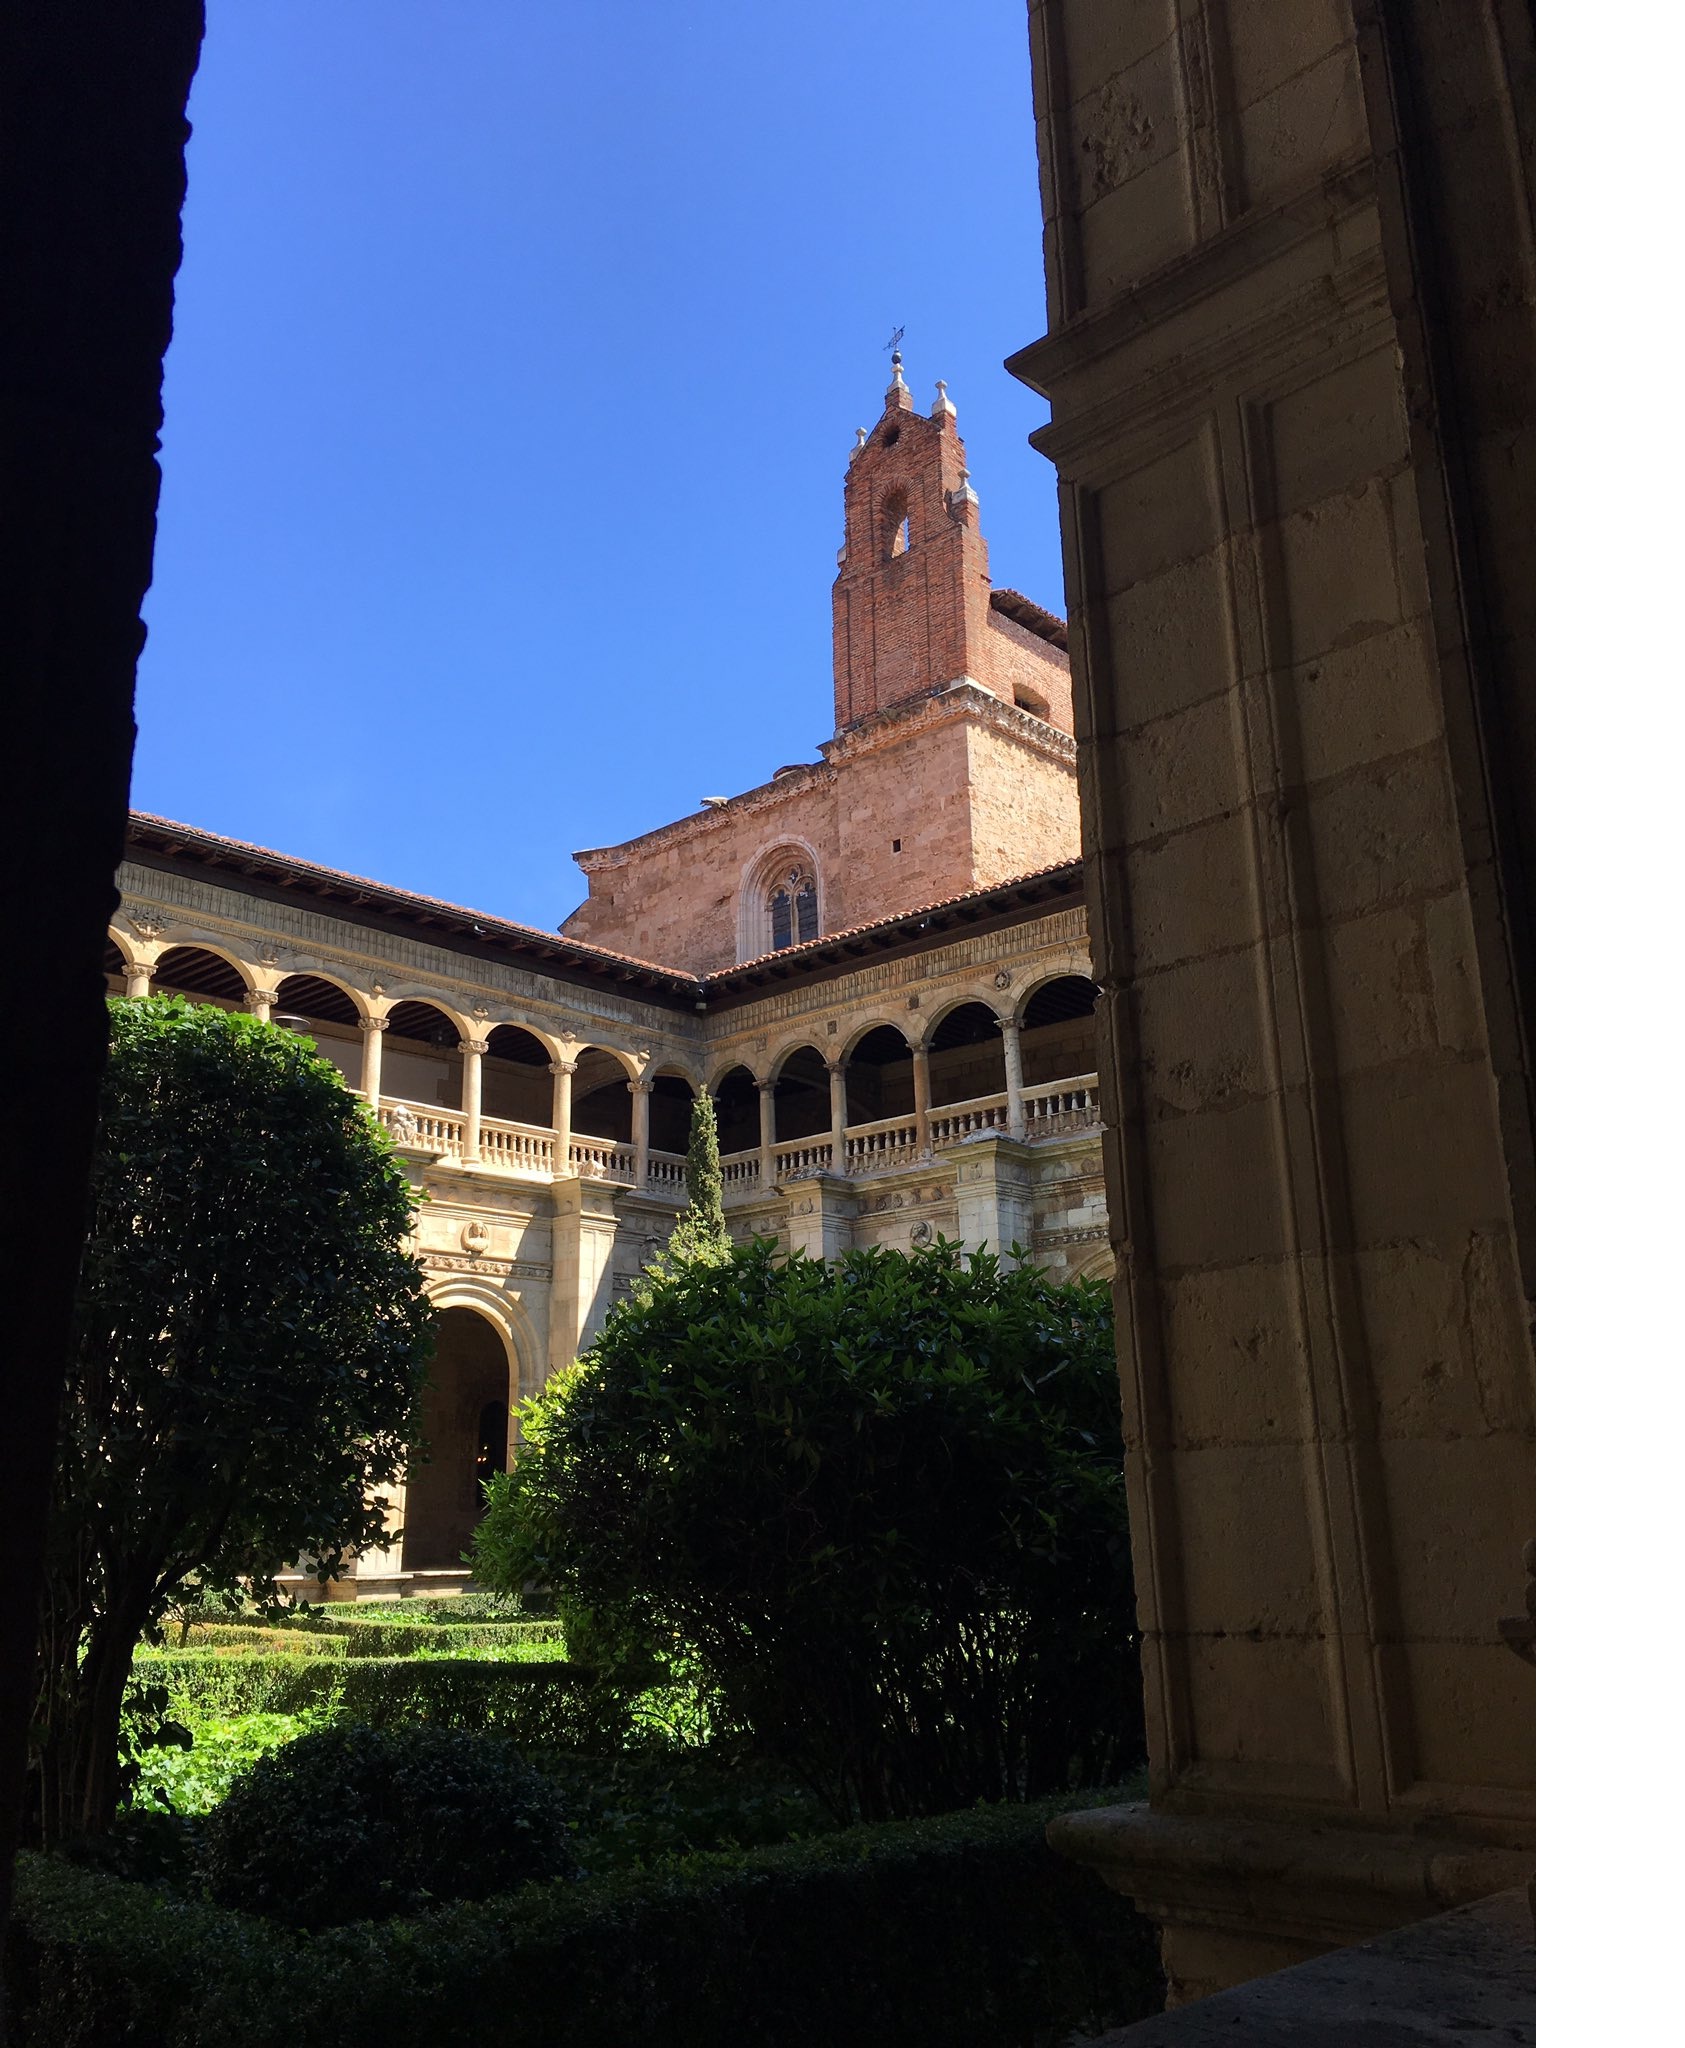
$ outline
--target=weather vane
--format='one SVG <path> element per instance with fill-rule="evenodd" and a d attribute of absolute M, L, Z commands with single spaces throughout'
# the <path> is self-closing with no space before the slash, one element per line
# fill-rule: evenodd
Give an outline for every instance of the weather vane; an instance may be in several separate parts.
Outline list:
<path fill-rule="evenodd" d="M 904 326 L 898 326 L 893 332 L 889 340 L 885 345 L 886 350 L 893 352 L 898 352 L 905 333 Z"/>

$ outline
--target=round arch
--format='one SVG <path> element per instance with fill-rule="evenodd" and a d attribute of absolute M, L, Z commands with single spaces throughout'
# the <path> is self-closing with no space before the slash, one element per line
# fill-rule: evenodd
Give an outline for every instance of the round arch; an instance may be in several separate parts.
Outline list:
<path fill-rule="evenodd" d="M 784 1042 L 770 1058 L 767 1064 L 765 1077 L 775 1082 L 779 1081 L 790 1061 L 801 1053 L 808 1053 L 823 1067 L 828 1057 L 823 1049 L 807 1037 L 800 1037 Z"/>
<path fill-rule="evenodd" d="M 1035 1087 L 1088 1076 L 1097 1070 L 1096 1010 L 1098 991 L 1092 980 L 1084 974 L 1066 973 L 1044 977 L 1026 992 L 1018 1010 L 1021 1068 L 1025 1087 Z"/>
<path fill-rule="evenodd" d="M 107 947 L 115 951 L 126 967 L 134 965 L 137 957 L 132 940 L 115 925 L 108 926 L 106 938 Z"/>
<path fill-rule="evenodd" d="M 552 1108 L 550 1067 L 553 1055 L 545 1037 L 526 1024 L 505 1020 L 485 1032 L 486 1051 L 482 1065 L 482 1113 L 489 1118 L 543 1128 L 549 1125 Z"/>
<path fill-rule="evenodd" d="M 733 1061 L 710 1084 L 709 1091 L 715 1099 L 721 1156 L 755 1150 L 760 1141 L 758 1080 L 749 1067 L 741 1061 Z"/>
<path fill-rule="evenodd" d="M 418 1431 L 407 1473 L 401 1560 L 406 1571 L 460 1571 L 466 1550 L 484 1510 L 485 1486 L 493 1473 L 507 1471 L 513 1454 L 512 1415 L 521 1384 L 520 1362 L 510 1320 L 480 1287 L 429 1289 L 437 1313 L 436 1346 L 422 1393 Z"/>
<path fill-rule="evenodd" d="M 359 994 L 337 978 L 308 970 L 289 973 L 278 984 L 271 1010 L 271 1021 L 311 1039 L 319 1055 L 331 1061 L 349 1086 L 357 1087 L 361 1078 L 363 1051 L 360 1022 L 366 1012 Z"/>
<path fill-rule="evenodd" d="M 821 1136 L 831 1127 L 830 1079 L 824 1055 L 809 1043 L 792 1046 L 782 1054 L 774 1071 L 773 1111 L 775 1140 L 779 1143 Z"/>
<path fill-rule="evenodd" d="M 929 1058 L 931 1107 L 940 1107 L 1005 1093 L 1005 1047 L 997 1012 L 982 999 L 961 997 L 935 1014 L 925 1040 Z"/>
<path fill-rule="evenodd" d="M 839 1056 L 846 1062 L 852 1058 L 857 1047 L 874 1032 L 885 1030 L 897 1035 L 907 1047 L 910 1055 L 912 1040 L 906 1028 L 904 1017 L 877 1012 L 852 1022 L 845 1037 L 841 1038 Z"/>
<path fill-rule="evenodd" d="M 572 1129 L 576 1136 L 629 1144 L 632 1134 L 632 1102 L 630 1082 L 637 1077 L 637 1067 L 620 1049 L 592 1043 L 580 1046 L 573 1056 L 576 1063 L 572 1095 Z"/>
<path fill-rule="evenodd" d="M 462 1039 L 469 1035 L 462 1020 L 451 1008 L 429 996 L 406 996 L 390 1002 L 385 1012 L 386 1028 L 382 1054 L 381 1095 L 427 1108 L 462 1109 Z"/>
<path fill-rule="evenodd" d="M 151 985 L 154 993 L 178 995 L 227 1007 L 242 1007 L 257 985 L 252 969 L 226 946 L 193 940 L 174 943 L 160 953 L 152 968 Z"/>
<path fill-rule="evenodd" d="M 884 1021 L 869 1025 L 851 1041 L 844 1068 L 848 1125 L 862 1125 L 912 1115 L 915 1107 L 913 1054 L 910 1042 L 898 1023 Z"/>

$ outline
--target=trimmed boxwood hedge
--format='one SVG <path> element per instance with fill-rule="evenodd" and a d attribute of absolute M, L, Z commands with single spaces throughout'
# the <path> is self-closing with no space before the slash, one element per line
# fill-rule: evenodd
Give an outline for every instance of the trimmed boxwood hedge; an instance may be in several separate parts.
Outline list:
<path fill-rule="evenodd" d="M 472 2048 L 493 2041 L 501 2048 L 615 2048 L 650 2037 L 691 2048 L 858 2048 L 1044 2048 L 1157 2011 L 1163 1991 L 1151 1929 L 1128 1903 L 1045 1847 L 1043 1826 L 1068 1800 L 860 1828 L 786 1847 L 691 1858 L 664 1871 L 526 1888 L 500 1899 L 306 1936 L 36 1856 L 24 1857 L 6 1967 L 21 2048 L 287 2048 L 306 2040 L 315 2048 Z"/>
<path fill-rule="evenodd" d="M 332 1617 L 322 1621 L 276 1627 L 241 1623 L 192 1623 L 183 1646 L 175 1635 L 167 1647 L 252 1649 L 262 1647 L 291 1652 L 315 1650 L 354 1657 L 387 1657 L 412 1655 L 419 1651 L 458 1651 L 471 1648 L 517 1648 L 527 1644 L 552 1645 L 564 1642 L 563 1624 L 553 1621 L 495 1621 L 450 1625 L 430 1623 Z"/>
<path fill-rule="evenodd" d="M 224 1718 L 257 1713 L 297 1714 L 314 1709 L 376 1727 L 430 1725 L 498 1734 L 524 1748 L 590 1748 L 620 1739 L 617 1698 L 598 1686 L 592 1670 L 560 1661 L 525 1663 L 362 1657 L 316 1657 L 285 1653 L 229 1655 L 213 1649 L 137 1656 L 135 1680 L 168 1689 L 171 1713 L 180 1718 Z"/>

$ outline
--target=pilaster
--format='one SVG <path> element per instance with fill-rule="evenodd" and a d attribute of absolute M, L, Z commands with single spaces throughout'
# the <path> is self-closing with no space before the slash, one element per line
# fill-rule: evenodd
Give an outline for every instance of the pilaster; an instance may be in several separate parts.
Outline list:
<path fill-rule="evenodd" d="M 840 1258 L 852 1245 L 852 1223 L 858 1207 L 856 1186 L 836 1174 L 821 1173 L 785 1181 L 790 1251 L 829 1261 Z"/>
<path fill-rule="evenodd" d="M 997 1134 L 986 1134 L 967 1139 L 951 1152 L 960 1241 L 968 1250 L 985 1249 L 1004 1256 L 1012 1245 L 1028 1246 L 1032 1232 L 1031 1151 L 1025 1143 Z"/>
<path fill-rule="evenodd" d="M 549 1342 L 549 1369 L 553 1373 L 572 1363 L 595 1337 L 611 1303 L 614 1254 L 619 1221 L 617 1197 L 623 1192 L 617 1185 L 573 1176 L 559 1176 L 551 1183 L 553 1203 L 553 1273 Z"/>

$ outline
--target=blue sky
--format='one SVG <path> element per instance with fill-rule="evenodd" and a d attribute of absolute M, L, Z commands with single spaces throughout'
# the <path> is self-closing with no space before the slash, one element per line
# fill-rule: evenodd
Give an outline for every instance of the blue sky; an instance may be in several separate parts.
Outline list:
<path fill-rule="evenodd" d="M 584 895 L 572 851 L 629 837 L 812 755 L 831 727 L 829 597 L 852 430 L 880 412 L 890 328 L 905 325 L 907 375 L 922 410 L 946 378 L 970 453 L 996 580 L 1063 611 L 1053 471 L 1025 442 L 1046 410 L 1000 363 L 1046 327 L 1025 18 L 1015 0 L 853 0 L 841 7 L 664 0 L 214 0 L 193 102 L 183 265 L 165 384 L 164 486 L 139 698 L 136 807 L 550 928 Z"/>

